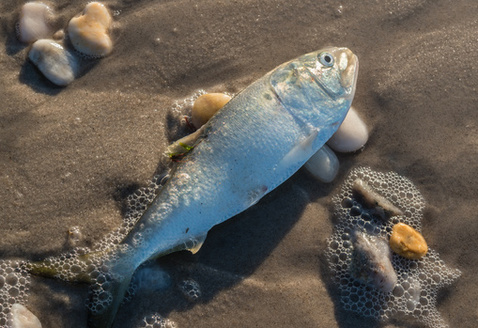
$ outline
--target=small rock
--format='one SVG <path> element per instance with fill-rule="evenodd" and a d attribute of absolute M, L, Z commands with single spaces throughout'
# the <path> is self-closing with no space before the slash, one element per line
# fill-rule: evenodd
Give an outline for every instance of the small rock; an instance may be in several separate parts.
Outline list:
<path fill-rule="evenodd" d="M 325 183 L 329 183 L 333 181 L 336 176 L 338 172 L 339 166 L 339 162 L 337 157 L 333 151 L 325 145 L 317 151 L 304 165 L 307 170 L 315 177 L 320 181 Z"/>
<path fill-rule="evenodd" d="M 403 223 L 399 223 L 393 226 L 392 232 L 389 243 L 392 250 L 399 255 L 404 257 L 408 259 L 419 259 L 426 255 L 428 248 L 427 244 L 423 236 L 417 231 L 410 226 Z"/>
<path fill-rule="evenodd" d="M 403 215 L 402 211 L 394 205 L 387 199 L 378 193 L 368 184 L 364 181 L 358 178 L 353 182 L 352 190 L 360 195 L 363 202 L 367 207 L 376 209 L 376 213 L 383 219 L 393 216 L 398 216 Z"/>
<path fill-rule="evenodd" d="M 38 318 L 24 306 L 18 303 L 14 303 L 11 308 L 11 321 L 12 323 L 11 328 L 41 328 L 42 326 Z"/>
<path fill-rule="evenodd" d="M 88 56 L 97 57 L 102 57 L 110 54 L 113 48 L 112 40 L 109 35 L 108 30 L 112 22 L 112 18 L 108 10 L 103 4 L 96 2 L 92 2 L 87 4 L 82 14 L 78 17 L 71 19 L 68 25 L 68 34 L 72 44 L 76 50 Z"/>
<path fill-rule="evenodd" d="M 57 31 L 53 34 L 52 38 L 55 40 L 60 41 L 58 40 L 63 40 L 65 37 L 65 33 L 63 29 L 61 29 Z"/>
<path fill-rule="evenodd" d="M 391 262 L 391 252 L 386 240 L 381 237 L 369 235 L 365 233 L 356 231 L 354 235 L 353 242 L 354 247 L 351 266 L 351 273 L 355 278 L 368 285 L 383 291 L 387 293 L 393 290 L 397 282 L 398 278 Z"/>
<path fill-rule="evenodd" d="M 231 97 L 225 94 L 219 93 L 211 93 L 202 95 L 196 99 L 193 105 L 192 112 L 191 122 L 196 128 L 200 128 L 203 125 L 218 111 L 228 102 L 231 100 Z"/>
<path fill-rule="evenodd" d="M 340 152 L 353 152 L 360 149 L 364 146 L 368 139 L 368 133 L 367 128 L 364 122 L 362 121 L 353 107 L 351 107 L 347 115 L 342 123 L 334 135 L 328 140 L 327 145 L 334 150 Z"/>
<path fill-rule="evenodd" d="M 78 60 L 72 53 L 64 48 L 61 44 L 52 40 L 42 39 L 35 42 L 29 52 L 28 57 L 49 80 L 55 84 L 61 86 L 66 86 L 74 80 L 78 72 Z"/>
<path fill-rule="evenodd" d="M 52 9 L 42 2 L 29 2 L 24 4 L 21 10 L 20 17 L 18 24 L 18 37 L 20 41 L 27 43 L 31 43 L 39 39 L 51 37 L 53 30 L 52 23 L 54 18 Z"/>

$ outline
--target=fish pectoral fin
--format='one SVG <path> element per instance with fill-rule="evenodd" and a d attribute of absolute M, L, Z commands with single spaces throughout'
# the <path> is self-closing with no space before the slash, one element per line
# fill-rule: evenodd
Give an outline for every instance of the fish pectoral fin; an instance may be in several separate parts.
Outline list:
<path fill-rule="evenodd" d="M 318 135 L 318 130 L 313 128 L 308 136 L 298 142 L 283 158 L 278 165 L 281 167 L 288 167 L 298 162 L 304 162 L 314 153 L 313 146 L 314 142 Z"/>
<path fill-rule="evenodd" d="M 197 237 L 192 240 L 193 245 L 187 249 L 193 254 L 196 254 L 200 249 L 204 243 L 206 239 L 207 235 L 207 233 L 204 234 Z"/>

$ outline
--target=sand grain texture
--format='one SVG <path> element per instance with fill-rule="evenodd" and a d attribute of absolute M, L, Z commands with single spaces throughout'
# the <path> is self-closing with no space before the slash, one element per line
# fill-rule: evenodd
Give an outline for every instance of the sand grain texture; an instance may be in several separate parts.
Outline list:
<path fill-rule="evenodd" d="M 440 297 L 439 310 L 452 327 L 474 327 L 477 321 L 478 277 L 475 273 L 478 262 L 478 201 L 478 110 L 477 106 L 478 8 L 473 0 L 361 1 L 251 1 L 104 1 L 114 14 L 114 50 L 110 56 L 87 65 L 87 70 L 66 89 L 53 86 L 26 60 L 28 48 L 16 40 L 14 27 L 20 8 L 18 1 L 4 0 L 0 4 L 0 199 L 0 255 L 4 258 L 38 259 L 68 250 L 67 231 L 70 226 L 81 226 L 87 246 L 121 223 L 120 201 L 124 190 L 146 183 L 156 169 L 172 136 L 170 114 L 174 103 L 202 89 L 213 92 L 237 92 L 279 64 L 300 55 L 330 45 L 350 47 L 360 58 L 360 73 L 354 106 L 371 128 L 370 139 L 363 152 L 339 156 L 341 166 L 337 180 L 328 186 L 315 182 L 303 169 L 247 212 L 213 229 L 201 251 L 197 255 L 175 254 L 160 261 L 176 282 L 189 277 L 197 280 L 204 291 L 200 302 L 192 306 L 173 289 L 161 297 L 141 293 L 120 312 L 116 328 L 137 326 L 143 316 L 156 312 L 166 315 L 182 327 L 375 327 L 374 322 L 343 311 L 331 291 L 323 257 L 325 241 L 332 231 L 329 202 L 349 170 L 356 165 L 371 166 L 374 170 L 395 171 L 412 179 L 429 204 L 422 231 L 430 247 L 436 249 L 447 264 L 462 270 L 463 276 Z M 44 327 L 85 327 L 85 288 L 35 278 L 28 308 L 39 317 Z M 88 2 L 59 0 L 56 4 L 61 27 Z"/>

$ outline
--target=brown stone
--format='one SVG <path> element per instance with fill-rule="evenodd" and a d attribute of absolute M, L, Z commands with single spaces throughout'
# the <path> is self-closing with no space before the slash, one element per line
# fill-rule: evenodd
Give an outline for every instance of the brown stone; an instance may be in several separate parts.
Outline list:
<path fill-rule="evenodd" d="M 427 244 L 423 236 L 416 230 L 410 226 L 403 223 L 399 223 L 393 226 L 392 232 L 389 243 L 392 250 L 399 255 L 404 257 L 408 259 L 419 259 L 426 255 L 428 248 Z"/>
<path fill-rule="evenodd" d="M 191 123 L 197 128 L 199 128 L 203 125 L 218 111 L 228 102 L 231 100 L 231 97 L 225 94 L 219 93 L 210 93 L 199 96 L 195 101 L 193 105 L 192 112 Z"/>
<path fill-rule="evenodd" d="M 103 4 L 96 2 L 92 2 L 87 4 L 83 13 L 78 17 L 71 19 L 68 25 L 68 33 L 72 44 L 76 50 L 86 55 L 96 57 L 100 57 L 108 55 L 113 50 L 113 45 L 108 33 L 112 20 L 111 16 L 108 10 Z"/>

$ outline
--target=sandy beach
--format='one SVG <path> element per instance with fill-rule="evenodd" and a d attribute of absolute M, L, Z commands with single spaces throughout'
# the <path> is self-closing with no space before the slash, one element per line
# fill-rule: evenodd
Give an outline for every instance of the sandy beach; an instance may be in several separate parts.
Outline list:
<path fill-rule="evenodd" d="M 427 201 L 422 231 L 430 247 L 437 251 L 446 264 L 463 272 L 457 282 L 439 292 L 438 310 L 451 327 L 475 327 L 478 320 L 476 301 L 478 297 L 478 220 L 478 93 L 478 8 L 474 0 L 297 1 L 132 0 L 102 2 L 113 12 L 113 53 L 101 60 L 85 60 L 83 74 L 64 89 L 51 84 L 27 58 L 28 46 L 16 40 L 15 26 L 23 1 L 3 0 L 0 4 L 0 216 L 0 258 L 38 260 L 70 250 L 67 230 L 78 225 L 84 237 L 79 246 L 90 246 L 122 223 L 122 201 L 136 188 L 146 185 L 155 172 L 161 171 L 166 146 L 189 131 L 181 118 L 189 109 L 176 106 L 199 91 L 236 93 L 281 63 L 328 45 L 349 47 L 361 61 L 354 107 L 368 125 L 371 137 L 362 152 L 338 155 L 341 164 L 338 177 L 330 184 L 319 183 L 304 168 L 246 212 L 212 229 L 202 249 L 195 255 L 185 252 L 170 255 L 157 262 L 171 277 L 173 287 L 161 292 L 141 291 L 119 310 L 115 328 L 141 327 L 142 318 L 155 312 L 174 321 L 178 327 L 318 327 L 322 328 L 381 327 L 380 323 L 343 310 L 329 278 L 323 252 L 333 229 L 331 202 L 351 168 L 368 166 L 377 171 L 394 171 L 412 180 Z M 87 287 L 34 277 L 27 306 L 47 328 L 87 327 Z M 51 3 L 58 16 L 58 28 L 65 28 L 70 18 L 81 12 L 87 2 L 60 0 Z M 197 281 L 203 293 L 197 302 L 189 302 L 175 286 L 186 278 Z M 381 325 L 388 328 L 410 326 L 399 321 Z"/>

